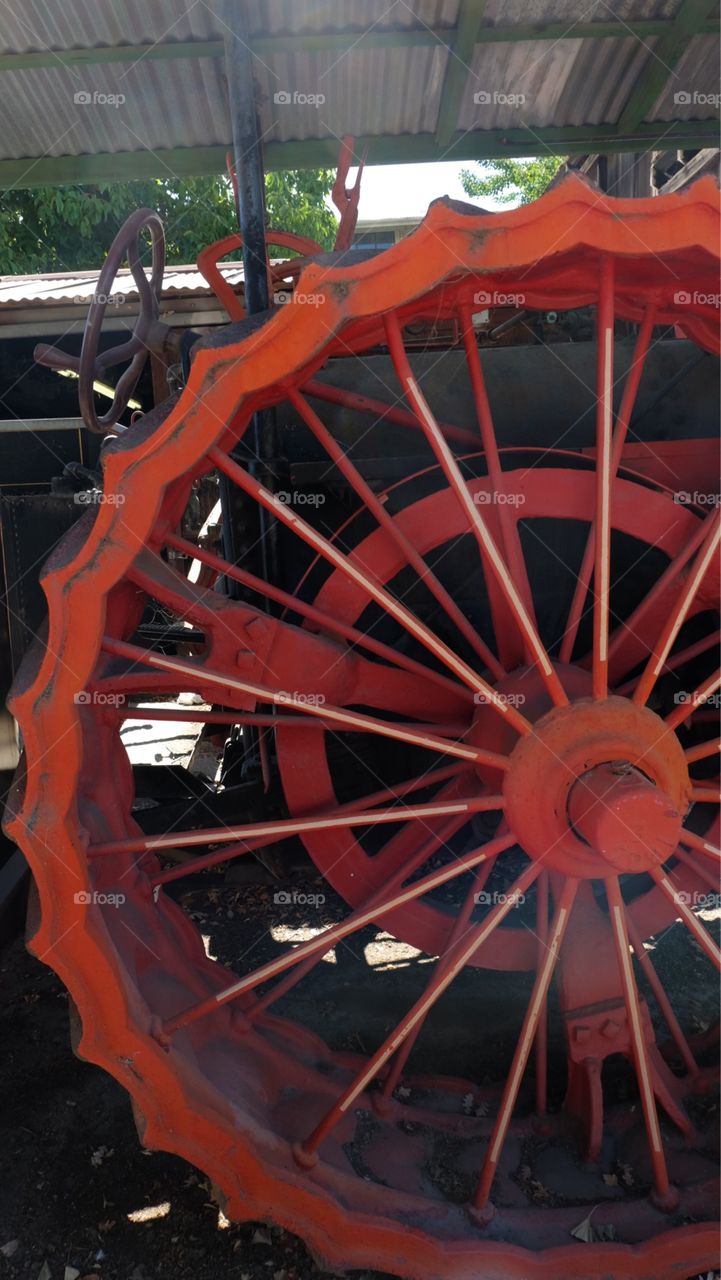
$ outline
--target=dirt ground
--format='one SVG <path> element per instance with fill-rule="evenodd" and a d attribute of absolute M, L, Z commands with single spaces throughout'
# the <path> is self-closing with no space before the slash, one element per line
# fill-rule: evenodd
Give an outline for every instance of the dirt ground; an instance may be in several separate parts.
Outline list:
<path fill-rule="evenodd" d="M 67 994 L 54 974 L 28 954 L 20 937 L 0 954 L 0 1088 L 4 1104 L 0 1111 L 0 1279 L 19 1280 L 277 1280 L 304 1280 L 329 1274 L 318 1270 L 301 1242 L 281 1229 L 260 1224 L 230 1225 L 222 1218 L 203 1175 L 176 1157 L 140 1148 L 126 1093 L 104 1072 L 75 1058 L 69 1043 Z M 663 977 L 681 994 L 677 975 L 684 974 L 681 1019 L 690 1033 L 705 1031 L 714 1017 L 718 990 L 705 974 L 697 948 L 678 926 L 664 937 L 656 957 Z M 231 959 L 228 901 L 219 913 L 213 895 L 204 890 L 188 906 L 224 961 Z M 246 928 L 254 920 L 267 931 L 268 889 L 244 892 Z M 505 993 L 505 1009 L 523 1009 L 527 996 L 525 975 L 505 975 L 498 985 Z M 373 1006 L 377 1015 L 392 974 L 384 952 L 376 972 Z M 346 988 L 357 989 L 355 966 L 361 964 L 363 952 L 354 955 L 347 949 L 339 958 Z M 404 963 L 406 1000 L 425 979 L 421 967 Z M 328 1020 L 332 988 L 318 988 L 307 1001 Z M 457 1028 L 468 1022 L 451 999 L 448 1016 Z M 335 1035 L 343 1045 L 349 1032 L 338 1016 Z M 355 1280 L 384 1280 L 377 1272 L 355 1272 Z M 478 1064 L 479 1043 L 460 1044 Z M 497 1035 L 517 1024 L 507 1016 L 495 1027 Z M 325 965 L 319 981 L 330 983 L 333 966 Z M 469 997 L 460 978 L 456 997 L 461 1003 Z M 374 1039 L 385 1033 L 370 1022 L 369 1032 Z M 497 1054 L 498 1040 L 485 1042 Z M 336 907 L 330 899 L 327 908 L 332 917 Z M 213 927 L 219 916 L 225 927 Z M 289 917 L 288 928 L 299 923 Z"/>
<path fill-rule="evenodd" d="M 0 1111 L 0 1275 L 16 1280 L 69 1280 L 96 1276 L 101 1280 L 303 1280 L 329 1275 L 316 1268 L 301 1242 L 284 1231 L 259 1224 L 224 1225 L 203 1176 L 175 1156 L 144 1151 L 139 1144 L 127 1095 L 114 1080 L 92 1065 L 77 1060 L 69 1047 L 67 994 L 54 973 L 28 955 L 20 938 L 3 951 L 0 962 L 2 1107 Z M 129 1217 L 149 1208 L 164 1216 L 132 1221 Z M 355 1273 L 356 1280 L 382 1280 L 378 1273 Z"/>

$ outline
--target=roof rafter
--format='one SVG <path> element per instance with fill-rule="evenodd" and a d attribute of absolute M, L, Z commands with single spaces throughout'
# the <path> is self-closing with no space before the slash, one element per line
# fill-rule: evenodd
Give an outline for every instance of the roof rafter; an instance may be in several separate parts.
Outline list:
<path fill-rule="evenodd" d="M 447 146 L 458 126 L 458 120 L 463 94 L 468 82 L 476 44 L 481 31 L 487 0 L 461 0 L 455 37 L 449 47 L 448 59 L 441 93 L 435 141 L 439 147 Z"/>
<path fill-rule="evenodd" d="M 618 123 L 619 130 L 633 130 L 641 123 L 662 94 L 667 83 L 674 74 L 674 69 L 693 37 L 701 33 L 710 8 L 709 0 L 684 0 L 672 21 L 670 30 L 662 36 L 653 50 L 648 65 L 637 82 L 620 116 Z"/>
<path fill-rule="evenodd" d="M 20 71 L 64 65 L 69 68 L 112 63 L 224 57 L 223 40 L 212 39 L 135 45 L 103 46 L 54 51 L 49 49 L 0 54 L 0 71 Z M 340 32 L 276 35 L 255 35 L 250 41 L 253 52 L 264 57 L 287 53 L 320 51 L 341 52 L 354 48 L 371 49 L 452 46 L 457 31 L 456 27 L 427 28 L 423 27 L 373 31 L 364 34 Z M 568 23 L 526 23 L 510 26 L 484 26 L 478 31 L 475 44 L 512 43 L 531 40 L 549 41 L 606 38 L 629 39 L 635 37 L 643 40 L 671 34 L 674 24 L 669 18 L 633 21 L 581 22 L 569 27 Z M 698 34 L 718 34 L 721 27 L 718 19 L 706 18 L 699 27 Z"/>
<path fill-rule="evenodd" d="M 638 147 L 693 149 L 717 145 L 718 124 L 713 120 L 641 125 L 632 136 L 620 134 L 615 126 L 594 125 L 532 129 L 521 128 L 456 132 L 447 147 L 439 147 L 433 134 L 371 136 L 355 140 L 358 152 L 368 147 L 369 161 L 375 164 L 435 161 L 440 159 L 473 160 L 502 156 L 527 157 L 542 149 L 545 153 L 563 155 L 628 151 Z M 226 145 L 51 157 L 0 160 L 0 189 L 25 188 L 41 185 L 104 182 L 154 177 L 167 178 L 219 173 L 225 170 Z M 267 141 L 264 145 L 264 159 L 267 170 L 332 167 L 337 163 L 337 138 L 282 142 Z"/>

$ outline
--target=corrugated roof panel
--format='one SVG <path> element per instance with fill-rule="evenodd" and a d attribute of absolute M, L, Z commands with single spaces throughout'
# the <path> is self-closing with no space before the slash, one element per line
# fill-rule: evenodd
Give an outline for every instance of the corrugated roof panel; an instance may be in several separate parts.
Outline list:
<path fill-rule="evenodd" d="M 460 113 L 460 128 L 464 130 L 508 128 L 527 126 L 538 128 L 562 123 L 571 125 L 612 123 L 630 94 L 649 55 L 647 46 L 635 39 L 610 38 L 603 40 L 536 41 L 513 44 L 477 46 Z"/>
<path fill-rule="evenodd" d="M 273 129 L 268 136 L 281 141 L 314 137 L 331 137 L 351 133 L 360 136 L 377 133 L 432 132 L 435 127 L 448 51 L 441 44 L 436 48 L 397 49 L 380 51 L 357 48 L 345 54 L 321 53 L 298 53 L 272 59 L 271 67 L 276 79 L 263 72 L 257 77 L 266 95 L 261 110 L 262 131 Z M 322 95 L 326 100 L 317 106 L 302 101 L 308 95 Z M 275 94 L 282 94 L 288 101 L 274 101 Z"/>
<path fill-rule="evenodd" d="M 47 275 L 0 276 L 0 308 L 9 303 L 52 302 L 75 302 L 84 304 L 90 301 L 96 288 L 99 271 L 85 271 L 74 273 L 55 273 Z M 166 268 L 163 281 L 163 294 L 199 293 L 210 294 L 211 290 L 198 270 L 192 265 Z M 130 272 L 123 268 L 117 274 L 113 293 L 130 299 L 137 295 L 137 288 Z M 220 264 L 220 272 L 233 285 L 242 282 L 244 275 L 242 264 Z"/>
<path fill-rule="evenodd" d="M 568 24 L 569 29 L 579 22 L 587 23 L 598 22 L 608 23 L 615 21 L 622 23 L 630 20 L 674 18 L 684 0 L 614 0 L 612 5 L 605 0 L 591 0 L 587 3 L 580 3 L 576 0 L 488 0 L 485 13 L 485 21 L 488 25 L 501 26 L 542 22 Z"/>
<path fill-rule="evenodd" d="M 364 31 L 372 27 L 375 32 L 391 28 L 440 27 L 456 25 L 460 0 L 412 0 L 411 4 L 402 0 L 326 0 L 316 0 L 312 3 L 300 3 L 296 0 L 250 0 L 248 8 L 250 30 L 256 33 L 298 33 L 316 31 Z"/>
<path fill-rule="evenodd" d="M 71 3 L 49 3 L 45 0 L 3 0 L 0 36 L 0 52 L 19 52 L 112 46 L 222 37 L 223 24 L 213 11 L 220 13 L 219 5 L 171 0 L 155 0 L 149 5 L 146 0 L 75 0 Z"/>
<path fill-rule="evenodd" d="M 701 37 L 694 37 L 679 61 L 658 103 L 647 118 L 651 120 L 668 121 L 675 119 L 705 119 L 717 116 L 719 103 L 718 49 L 715 42 Z"/>

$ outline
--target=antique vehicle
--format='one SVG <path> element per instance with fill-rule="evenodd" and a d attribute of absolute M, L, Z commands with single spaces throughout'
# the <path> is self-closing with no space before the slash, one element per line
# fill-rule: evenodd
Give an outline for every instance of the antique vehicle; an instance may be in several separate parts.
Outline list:
<path fill-rule="evenodd" d="M 229 321 L 206 331 L 167 325 L 158 311 L 164 268 L 162 221 L 142 208 L 120 230 L 99 277 L 79 355 L 42 343 L 39 371 L 74 370 L 83 420 L 100 445 L 95 470 L 72 472 L 84 508 L 41 572 L 48 627 L 24 655 L 9 702 L 24 747 L 4 827 L 33 869 L 29 947 L 57 971 L 71 994 L 74 1047 L 128 1089 L 143 1145 L 179 1153 L 209 1175 L 228 1218 L 274 1221 L 301 1235 L 323 1264 L 427 1280 L 491 1277 L 692 1277 L 718 1265 L 718 1032 L 695 1017 L 686 987 L 716 991 L 719 863 L 719 513 L 718 509 L 719 187 L 709 175 L 672 194 L 624 199 L 571 172 L 533 203 L 495 213 L 439 198 L 415 231 L 381 254 L 289 243 L 300 257 L 268 265 L 255 170 L 235 142 L 241 229 L 200 255 Z M 181 729 L 193 738 L 189 765 L 134 763 L 128 735 Z M 131 335 L 111 344 L 101 330 L 115 275 L 126 260 L 138 287 Z M 225 251 L 244 247 L 243 303 L 216 266 Z M 154 407 L 132 415 L 127 405 L 153 363 Z M 101 412 L 93 386 L 122 366 L 110 407 Z M 508 345 L 489 338 L 510 313 L 517 330 Z"/>

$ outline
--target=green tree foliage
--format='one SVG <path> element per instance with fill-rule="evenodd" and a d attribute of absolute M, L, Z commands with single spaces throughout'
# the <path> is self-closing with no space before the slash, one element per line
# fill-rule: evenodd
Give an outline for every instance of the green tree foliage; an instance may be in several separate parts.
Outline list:
<path fill-rule="evenodd" d="M 462 169 L 461 180 L 465 193 L 472 197 L 491 197 L 502 204 L 517 203 L 528 203 L 542 195 L 564 161 L 563 157 L 549 156 L 531 159 L 495 159 L 484 162 L 480 172 Z"/>
<path fill-rule="evenodd" d="M 154 208 L 160 214 L 166 228 L 166 258 L 171 263 L 193 263 L 202 247 L 238 229 L 232 189 L 225 175 L 186 179 L 150 180 L 89 186 L 41 187 L 5 192 L 0 198 L 0 274 L 59 272 L 100 267 L 113 237 L 127 216 L 140 207 Z M 266 176 L 267 224 L 310 237 L 327 248 L 332 247 L 337 222 L 325 203 L 334 176 L 331 170 L 273 172 Z"/>

